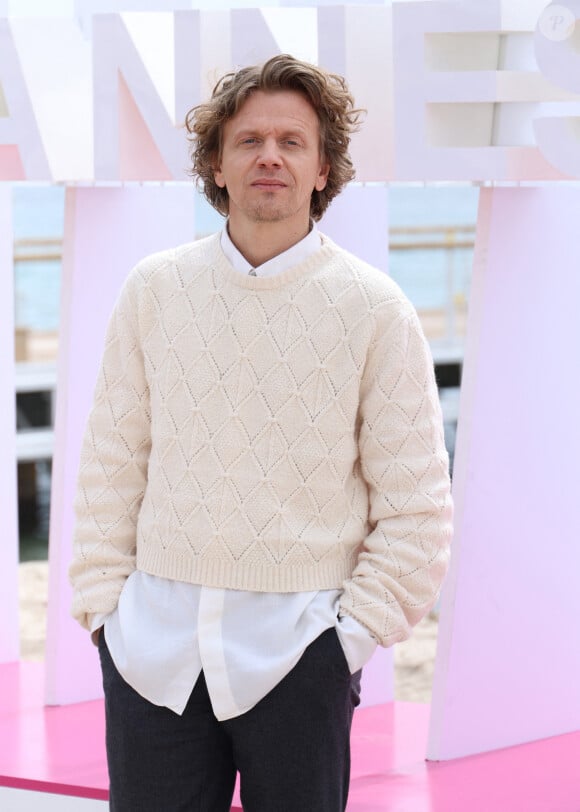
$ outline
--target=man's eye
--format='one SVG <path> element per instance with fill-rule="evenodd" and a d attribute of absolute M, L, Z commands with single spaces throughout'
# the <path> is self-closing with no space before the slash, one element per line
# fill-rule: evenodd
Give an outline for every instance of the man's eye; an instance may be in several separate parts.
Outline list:
<path fill-rule="evenodd" d="M 244 144 L 252 144 L 257 142 L 257 139 L 254 137 L 247 137 L 249 138 L 245 138 L 242 142 Z"/>

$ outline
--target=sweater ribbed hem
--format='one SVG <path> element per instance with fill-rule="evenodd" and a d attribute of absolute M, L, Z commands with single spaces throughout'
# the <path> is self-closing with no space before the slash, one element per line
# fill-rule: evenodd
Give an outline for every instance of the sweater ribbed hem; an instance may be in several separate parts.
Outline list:
<path fill-rule="evenodd" d="M 209 587 L 259 592 L 299 592 L 341 588 L 345 579 L 350 577 L 358 559 L 358 549 L 354 550 L 350 557 L 339 561 L 303 563 L 281 569 L 278 564 L 245 564 L 238 562 L 234 566 L 231 560 L 225 561 L 204 559 L 200 557 L 186 561 L 145 548 L 137 551 L 137 569 L 155 576 Z"/>

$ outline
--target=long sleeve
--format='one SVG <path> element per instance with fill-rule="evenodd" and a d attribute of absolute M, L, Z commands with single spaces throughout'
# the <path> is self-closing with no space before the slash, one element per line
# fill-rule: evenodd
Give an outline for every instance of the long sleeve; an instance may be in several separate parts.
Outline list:
<path fill-rule="evenodd" d="M 340 605 L 341 612 L 352 615 L 385 647 L 409 637 L 411 629 L 435 603 L 447 567 L 452 511 L 447 453 L 444 444 L 441 413 L 431 356 L 415 312 L 409 308 L 374 343 L 366 365 L 361 390 L 359 444 L 361 474 L 366 481 L 369 497 L 369 530 L 352 575 L 345 583 Z"/>
<path fill-rule="evenodd" d="M 75 500 L 76 524 L 73 542 L 73 556 L 69 576 L 74 589 L 72 615 L 88 630 L 93 613 L 108 613 L 114 609 L 126 579 L 135 568 L 136 529 L 137 519 L 147 480 L 147 468 L 151 444 L 149 392 L 145 373 L 138 326 L 138 287 L 141 277 L 134 271 L 127 280 L 115 307 L 107 329 L 104 352 L 96 386 L 95 394 L 82 445 L 77 492 Z"/>

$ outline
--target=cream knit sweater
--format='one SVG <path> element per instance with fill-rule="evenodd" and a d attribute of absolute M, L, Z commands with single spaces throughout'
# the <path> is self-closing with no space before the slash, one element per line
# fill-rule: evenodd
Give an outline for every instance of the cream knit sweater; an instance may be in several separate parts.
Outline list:
<path fill-rule="evenodd" d="M 271 278 L 241 276 L 229 265 L 215 236 L 143 259 L 128 276 L 110 321 L 94 402 L 84 438 L 75 506 L 77 517 L 70 577 L 74 588 L 73 615 L 88 629 L 91 614 L 112 612 L 128 575 L 136 568 L 161 577 L 222 588 L 286 592 L 342 588 L 341 612 L 351 615 L 385 646 L 403 639 L 434 602 L 446 568 L 451 528 L 451 506 L 447 459 L 432 361 L 414 310 L 393 281 L 324 238 L 321 249 L 302 264 Z"/>

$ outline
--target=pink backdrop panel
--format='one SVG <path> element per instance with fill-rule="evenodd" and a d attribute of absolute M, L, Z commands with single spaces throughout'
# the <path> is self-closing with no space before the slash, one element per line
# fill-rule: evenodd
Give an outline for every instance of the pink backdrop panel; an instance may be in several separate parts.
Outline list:
<path fill-rule="evenodd" d="M 71 593 L 67 575 L 70 560 L 73 525 L 72 505 L 75 491 L 80 446 L 102 351 L 105 328 L 121 284 L 132 266 L 144 255 L 191 240 L 194 233 L 194 192 L 186 186 L 133 186 L 112 188 L 68 188 L 66 196 L 61 321 L 50 534 L 50 569 L 47 635 L 47 703 L 58 704 L 88 700 L 102 695 L 96 653 L 87 635 L 69 616 Z"/>
<path fill-rule="evenodd" d="M 0 183 L 0 447 L 2 451 L 0 465 L 0 515 L 2 519 L 2 534 L 0 546 L 0 570 L 3 580 L 0 596 L 0 663 L 15 661 L 19 656 L 18 591 L 18 531 L 17 508 L 15 413 L 14 387 L 15 383 L 14 352 L 14 286 L 12 208 L 12 190 L 10 185 Z"/>
<path fill-rule="evenodd" d="M 388 205 L 388 188 L 386 184 L 360 185 L 351 184 L 332 202 L 319 224 L 319 228 L 339 245 L 380 270 L 388 273 L 388 240 L 389 228 Z"/>
<path fill-rule="evenodd" d="M 481 192 L 454 477 L 456 509 L 454 553 L 442 605 L 428 758 L 446 759 L 499 748 L 580 729 L 580 587 L 580 515 L 578 511 L 578 481 L 580 392 L 578 351 L 580 332 L 578 315 L 580 248 L 577 225 L 580 189 L 568 187 L 516 189 L 486 189 Z"/>

